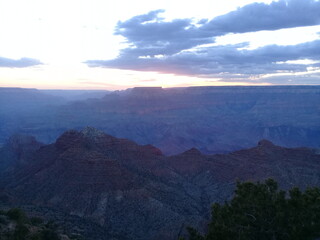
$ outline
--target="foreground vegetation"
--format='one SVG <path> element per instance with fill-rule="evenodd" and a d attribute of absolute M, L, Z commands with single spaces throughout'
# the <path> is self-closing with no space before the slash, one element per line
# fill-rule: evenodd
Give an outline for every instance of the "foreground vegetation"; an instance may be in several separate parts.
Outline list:
<path fill-rule="evenodd" d="M 22 209 L 14 208 L 7 211 L 0 210 L 0 239 L 3 240 L 61 240 L 82 239 L 82 236 L 69 236 L 60 229 L 54 222 L 50 221 L 45 221 L 41 218 L 37 217 L 33 217 L 29 218 Z"/>
<path fill-rule="evenodd" d="M 203 235 L 193 228 L 188 228 L 189 236 L 189 240 L 285 240 L 313 240 L 320 237 L 320 188 L 309 188 L 303 192 L 297 188 L 293 188 L 288 192 L 279 190 L 277 182 L 271 179 L 261 183 L 254 183 L 248 182 L 242 183 L 238 183 L 235 195 L 231 201 L 222 205 L 215 203 L 212 207 L 212 219 L 208 227 L 207 233 Z"/>

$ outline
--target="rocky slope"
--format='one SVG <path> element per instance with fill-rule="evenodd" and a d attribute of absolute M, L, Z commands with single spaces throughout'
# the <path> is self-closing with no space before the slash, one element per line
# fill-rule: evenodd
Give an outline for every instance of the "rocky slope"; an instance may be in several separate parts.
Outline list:
<path fill-rule="evenodd" d="M 33 142 L 34 147 L 28 147 L 28 154 L 19 155 L 10 168 L 5 169 L 10 172 L 11 178 L 0 178 L 2 195 L 7 197 L 7 201 L 16 204 L 28 204 L 58 209 L 63 212 L 83 218 L 99 225 L 108 232 L 108 238 L 100 238 L 109 240 L 111 235 L 116 239 L 155 239 L 177 239 L 187 225 L 202 225 L 209 217 L 210 204 L 216 201 L 223 202 L 231 196 L 236 180 L 262 180 L 266 178 L 273 177 L 285 188 L 296 186 L 304 188 L 308 186 L 320 186 L 320 155 L 313 150 L 302 148 L 289 149 L 277 146 L 266 140 L 260 141 L 256 147 L 227 154 L 211 155 L 204 155 L 198 149 L 193 148 L 179 155 L 168 157 L 164 156 L 160 150 L 150 145 L 139 145 L 132 141 L 113 137 L 93 128 L 88 127 L 81 131 L 70 130 L 61 135 L 54 144 L 40 146 L 37 142 Z M 2 150 L 9 152 L 14 142 L 10 141 Z M 21 165 L 20 158 L 25 159 Z M 4 155 L 0 155 L 1 163 Z M 26 140 L 26 145 L 31 144 Z"/>

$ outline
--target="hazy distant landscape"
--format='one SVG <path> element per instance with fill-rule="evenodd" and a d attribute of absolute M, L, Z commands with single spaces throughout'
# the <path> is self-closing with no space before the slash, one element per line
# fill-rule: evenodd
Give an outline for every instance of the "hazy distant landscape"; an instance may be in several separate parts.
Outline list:
<path fill-rule="evenodd" d="M 173 240 L 186 235 L 186 226 L 194 226 L 201 231 L 205 230 L 203 223 L 209 221 L 211 202 L 223 202 L 231 198 L 236 180 L 249 181 L 263 180 L 271 177 L 279 182 L 280 188 L 287 189 L 296 186 L 303 188 L 320 185 L 320 104 L 320 86 L 284 86 L 254 87 L 243 87 L 135 88 L 120 91 L 77 91 L 0 88 L 0 133 L 1 138 L 0 159 L 0 198 L 3 206 L 20 206 L 29 213 L 60 222 L 59 232 L 65 226 L 71 226 L 67 234 L 74 234 L 90 239 L 139 239 L 143 240 L 158 239 Z"/>
<path fill-rule="evenodd" d="M 65 234 L 79 236 L 89 239 L 102 240 L 112 239 L 123 240 L 127 239 L 154 240 L 161 239 L 174 240 L 181 236 L 186 236 L 186 226 L 193 226 L 202 231 L 206 230 L 203 223 L 209 221 L 210 205 L 214 202 L 223 202 L 231 198 L 236 180 L 249 181 L 263 180 L 272 177 L 284 190 L 296 186 L 303 188 L 320 185 L 320 124 L 320 86 L 271 86 L 267 87 L 200 87 L 178 88 L 135 88 L 122 91 L 56 91 L 16 88 L 0 88 L 0 133 L 1 138 L 0 157 L 0 198 L 2 207 L 20 206 L 29 214 L 56 221 L 61 232 L 64 226 L 69 226 Z"/>
<path fill-rule="evenodd" d="M 141 144 L 151 144 L 161 149 L 163 153 L 168 155 L 180 153 L 194 147 L 198 148 L 202 153 L 223 153 L 254 146 L 259 139 L 267 139 L 282 146 L 291 147 L 298 147 L 303 146 L 315 148 L 320 147 L 320 86 L 270 86 L 266 87 L 200 87 L 178 88 L 135 88 L 122 91 L 107 92 L 101 91 L 48 91 L 32 89 L 16 89 L 4 88 L 0 89 L 1 106 L 0 111 L 0 142 L 4 143 L 8 137 L 14 134 L 23 134 L 35 136 L 40 142 L 51 143 L 61 134 L 68 129 L 81 129 L 87 126 L 92 126 L 102 130 L 114 136 L 131 139 Z"/>

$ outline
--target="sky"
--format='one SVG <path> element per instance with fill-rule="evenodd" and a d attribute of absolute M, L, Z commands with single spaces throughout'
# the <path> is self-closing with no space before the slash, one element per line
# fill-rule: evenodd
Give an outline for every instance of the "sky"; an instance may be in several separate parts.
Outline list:
<path fill-rule="evenodd" d="M 253 85 L 320 85 L 320 0 L 266 0 L 262 1 L 244 0 L 199 0 L 195 1 L 177 0 L 152 1 L 148 0 L 120 0 L 114 1 L 98 0 L 0 0 L 0 87 L 18 87 L 48 89 L 106 89 L 113 90 L 141 86 L 183 87 L 188 86 Z"/>

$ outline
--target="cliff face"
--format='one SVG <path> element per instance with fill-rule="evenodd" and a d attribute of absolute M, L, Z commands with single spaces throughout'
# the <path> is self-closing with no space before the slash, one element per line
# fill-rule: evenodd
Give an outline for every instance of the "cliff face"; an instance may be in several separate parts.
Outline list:
<path fill-rule="evenodd" d="M 285 188 L 296 186 L 304 187 L 311 186 L 320 186 L 320 156 L 312 150 L 305 148 L 290 149 L 277 146 L 266 140 L 260 141 L 256 147 L 227 154 L 213 155 L 205 155 L 195 148 L 189 150 L 179 155 L 169 157 L 163 156 L 160 150 L 150 145 L 139 145 L 132 141 L 113 137 L 93 128 L 88 127 L 81 131 L 70 130 L 61 135 L 55 143 L 31 150 L 28 163 L 19 168 L 13 167 L 11 180 L 4 183 L 4 191 L 9 193 L 15 201 L 25 204 L 58 208 L 64 212 L 82 217 L 98 224 L 108 231 L 109 236 L 123 236 L 118 239 L 176 239 L 183 229 L 188 225 L 196 226 L 207 219 L 210 213 L 210 204 L 215 201 L 222 202 L 230 197 L 236 180 L 262 180 L 273 176 Z"/>
<path fill-rule="evenodd" d="M 11 171 L 15 167 L 22 167 L 29 164 L 29 162 L 33 155 L 43 144 L 37 141 L 34 137 L 23 135 L 14 135 L 8 139 L 8 140 L 0 150 L 0 173 L 4 174 L 3 173 Z"/>

